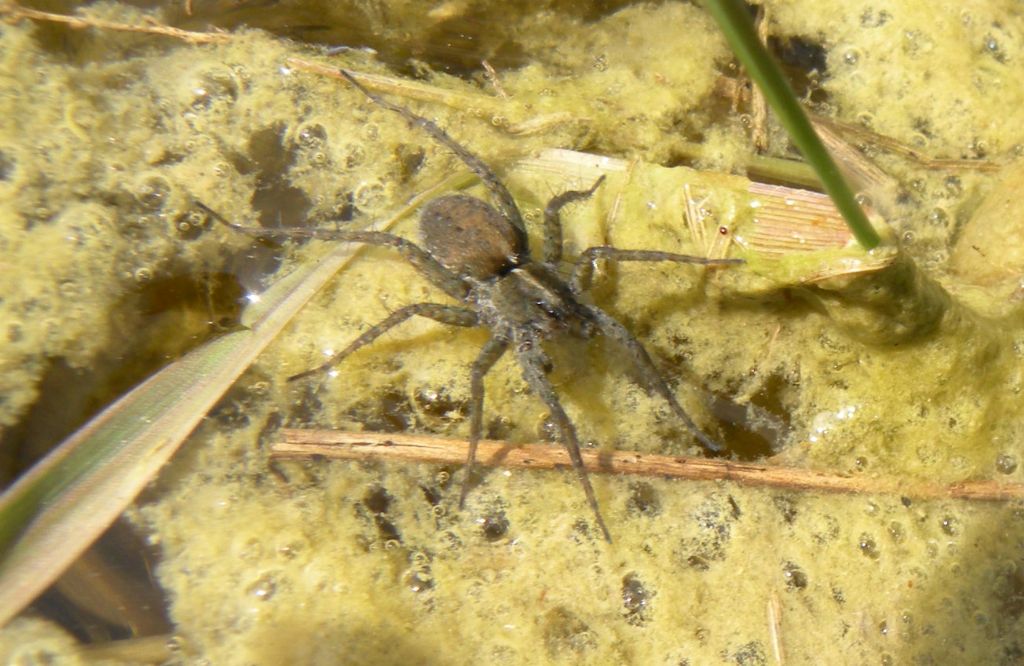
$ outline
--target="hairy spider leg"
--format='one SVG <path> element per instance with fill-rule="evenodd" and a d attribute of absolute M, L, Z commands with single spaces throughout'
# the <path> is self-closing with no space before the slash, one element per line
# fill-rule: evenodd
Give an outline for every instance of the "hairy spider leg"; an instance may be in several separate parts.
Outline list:
<path fill-rule="evenodd" d="M 464 506 L 471 480 L 471 475 L 475 462 L 476 453 L 482 434 L 482 418 L 484 402 L 484 377 L 498 360 L 502 357 L 509 347 L 509 341 L 492 336 L 481 350 L 473 364 L 471 371 L 470 434 L 469 445 L 465 467 L 465 474 L 460 492 L 459 503 L 460 511 Z"/>
<path fill-rule="evenodd" d="M 724 448 L 700 429 L 677 401 L 643 346 L 630 332 L 617 321 L 599 309 L 587 306 L 601 332 L 626 348 L 647 390 L 661 395 L 669 404 L 672 410 L 709 453 L 720 453 Z M 595 261 L 600 258 L 622 261 L 664 261 L 715 266 L 742 264 L 743 259 L 718 259 L 648 250 L 630 250 L 604 246 L 597 246 L 586 249 L 579 257 L 573 271 L 569 286 L 574 295 L 578 296 L 590 286 Z"/>
<path fill-rule="evenodd" d="M 459 300 L 464 299 L 468 290 L 466 284 L 418 246 L 406 239 L 383 232 L 316 229 L 302 229 L 278 230 L 247 227 L 230 222 L 222 215 L 200 202 L 194 202 L 201 208 L 220 222 L 237 231 L 259 238 L 307 238 L 361 243 L 395 248 L 412 265 L 432 283 Z M 478 326 L 478 318 L 475 312 L 467 308 L 442 304 L 422 303 L 403 307 L 366 331 L 344 349 L 316 367 L 289 377 L 287 381 L 293 381 L 325 371 L 395 326 L 414 316 L 423 316 L 445 324 L 466 327 Z"/>
<path fill-rule="evenodd" d="M 537 341 L 532 344 L 520 344 L 516 349 L 516 354 L 522 368 L 523 376 L 530 388 L 541 397 L 555 422 L 561 439 L 568 452 L 574 468 L 583 487 L 587 500 L 606 541 L 612 543 L 611 535 L 602 517 L 595 494 L 584 465 L 575 428 L 562 406 L 554 389 L 544 371 L 549 362 Z"/>
<path fill-rule="evenodd" d="M 333 355 L 321 365 L 288 377 L 289 383 L 327 370 L 340 362 L 349 355 L 364 346 L 372 342 L 392 328 L 414 316 L 421 316 L 449 325 L 465 327 L 473 327 L 478 325 L 478 318 L 475 312 L 467 308 L 433 303 L 419 303 L 402 307 L 377 324 L 368 329 L 341 351 Z"/>
<path fill-rule="evenodd" d="M 583 251 L 577 259 L 569 285 L 573 294 L 579 296 L 590 287 L 595 261 L 602 258 L 618 261 L 664 261 L 715 266 L 733 265 L 746 263 L 743 259 L 717 259 L 652 250 L 635 250 L 623 249 L 607 246 L 594 246 Z"/>
<path fill-rule="evenodd" d="M 627 350 L 629 356 L 637 370 L 642 384 L 650 392 L 659 394 L 668 403 L 675 414 L 686 426 L 709 453 L 721 453 L 725 448 L 712 439 L 700 429 L 679 403 L 664 380 L 644 347 L 625 327 L 613 318 L 597 308 L 589 307 L 590 313 L 602 334 L 614 340 Z"/>
<path fill-rule="evenodd" d="M 560 210 L 566 205 L 573 202 L 586 199 L 592 196 L 597 189 L 605 180 L 605 175 L 601 175 L 589 189 L 568 191 L 553 197 L 547 204 L 544 211 L 544 231 L 543 262 L 555 264 L 561 260 L 563 245 L 563 236 L 560 219 Z"/>
<path fill-rule="evenodd" d="M 424 250 L 409 240 L 389 233 L 377 231 L 362 231 L 314 228 L 310 229 L 268 229 L 243 226 L 229 221 L 223 216 L 201 202 L 195 200 L 195 204 L 218 221 L 237 231 L 256 238 L 276 238 L 309 239 L 360 243 L 394 248 L 417 270 L 428 280 L 454 298 L 464 300 L 468 293 L 469 286 Z"/>
<path fill-rule="evenodd" d="M 501 214 L 513 227 L 518 237 L 518 248 L 528 248 L 526 228 L 519 210 L 510 192 L 491 169 L 479 158 L 464 148 L 435 123 L 399 105 L 390 102 L 378 95 L 371 92 L 356 80 L 351 73 L 343 69 L 338 69 L 340 75 L 360 91 L 373 102 L 402 116 L 412 125 L 420 127 L 439 143 L 443 145 L 451 151 L 472 171 L 477 175 L 497 200 L 497 206 Z"/>

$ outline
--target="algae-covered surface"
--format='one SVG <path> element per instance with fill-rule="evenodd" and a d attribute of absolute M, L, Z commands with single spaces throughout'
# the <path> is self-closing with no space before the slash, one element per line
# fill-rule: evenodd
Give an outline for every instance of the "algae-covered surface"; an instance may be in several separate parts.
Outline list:
<path fill-rule="evenodd" d="M 654 478 L 591 476 L 614 542 L 603 541 L 573 473 L 485 470 L 459 511 L 460 467 L 268 459 L 281 425 L 466 435 L 470 366 L 488 334 L 412 320 L 320 377 L 287 383 L 404 304 L 447 299 L 391 251 L 368 248 L 314 300 L 213 411 L 130 515 L 162 557 L 153 574 L 167 593 L 181 662 L 217 664 L 561 663 L 710 664 L 827 663 L 1019 663 L 1024 657 L 1024 505 L 890 495 L 826 495 Z M 240 223 L 273 227 L 365 225 L 463 167 L 449 152 L 340 81 L 297 69 L 294 57 L 430 84 L 452 104 L 388 96 L 429 117 L 495 167 L 520 203 L 535 243 L 549 197 L 594 182 L 586 169 L 550 174 L 522 166 L 546 148 L 570 148 L 625 159 L 631 166 L 565 213 L 566 255 L 597 244 L 701 253 L 683 220 L 681 186 L 692 184 L 708 228 L 738 235 L 755 215 L 739 175 L 694 176 L 683 165 L 734 173 L 749 145 L 747 102 L 723 98 L 723 79 L 737 76 L 724 43 L 699 8 L 681 3 L 606 6 L 464 3 L 209 5 L 196 2 L 192 18 L 178 4 L 152 16 L 193 30 L 213 21 L 232 32 L 225 44 L 191 45 L 161 37 L 16 22 L 0 30 L 0 266 L 0 429 L 29 458 L 159 363 L 232 325 L 232 308 L 298 263 L 321 256 L 324 244 L 257 243 L 201 215 L 196 199 Z M 875 276 L 837 277 L 811 286 L 771 279 L 773 261 L 732 246 L 749 264 L 712 273 L 680 264 L 601 266 L 592 298 L 639 336 L 693 418 L 741 458 L 906 482 L 1021 481 L 1021 223 L 1013 197 L 1024 122 L 1021 10 L 1011 2 L 965 2 L 956 8 L 849 1 L 767 4 L 770 32 L 812 110 L 851 125 L 855 142 L 901 183 L 891 202 L 877 201 L 902 246 L 902 259 Z M 613 343 L 567 341 L 550 344 L 553 381 L 584 442 L 603 449 L 698 455 L 699 448 L 663 402 L 640 389 Z M 488 436 L 523 443 L 552 437 L 547 412 L 507 357 L 488 374 L 484 425 Z M 23 619 L 1 637 L 10 654 L 71 653 L 70 641 Z M 726 402 L 753 406 L 777 427 L 769 438 L 715 408 Z M 128 5 L 91 4 L 89 16 L 142 24 L 146 15 Z M 788 156 L 784 137 L 770 126 L 774 155 Z M 495 66 L 498 87 L 481 75 L 481 58 Z M 359 47 L 330 55 L 314 44 Z M 415 239 L 415 218 L 396 229 Z"/>

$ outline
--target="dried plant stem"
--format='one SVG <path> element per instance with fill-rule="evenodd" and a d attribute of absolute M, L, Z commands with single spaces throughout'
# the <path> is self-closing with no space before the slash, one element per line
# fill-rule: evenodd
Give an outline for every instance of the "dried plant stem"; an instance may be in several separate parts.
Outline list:
<path fill-rule="evenodd" d="M 785 654 L 783 645 L 782 628 L 782 605 L 777 594 L 773 589 L 766 606 L 769 631 L 770 643 L 775 661 L 778 666 L 784 666 L 785 662 Z"/>
<path fill-rule="evenodd" d="M 74 29 L 92 28 L 117 31 L 153 34 L 179 39 L 193 44 L 206 43 L 226 43 L 233 37 L 226 33 L 192 32 L 168 26 L 154 21 L 144 25 L 120 23 L 82 16 L 72 16 L 41 11 L 24 7 L 12 2 L 1 2 L 0 7 L 0 18 L 7 21 L 22 19 L 65 24 Z"/>
<path fill-rule="evenodd" d="M 372 91 L 398 95 L 406 99 L 426 102 L 469 111 L 471 115 L 488 116 L 501 111 L 502 101 L 484 94 L 462 93 L 441 88 L 424 83 L 400 78 L 356 71 L 346 70 L 359 84 Z M 291 68 L 332 78 L 345 79 L 338 67 L 311 61 L 295 57 L 286 59 L 286 64 Z"/>
<path fill-rule="evenodd" d="M 585 468 L 591 472 L 610 473 L 709 481 L 727 480 L 745 485 L 807 491 L 870 494 L 894 494 L 923 499 L 946 498 L 989 501 L 1024 499 L 1024 484 L 989 481 L 969 481 L 947 485 L 930 482 L 911 482 L 888 477 L 853 476 L 805 469 L 716 459 L 679 457 L 619 451 L 604 452 L 582 451 Z M 278 459 L 321 457 L 358 460 L 373 459 L 401 462 L 422 462 L 440 464 L 463 464 L 469 443 L 465 440 L 406 434 L 357 433 L 333 431 L 286 429 L 282 431 L 283 440 L 272 445 L 272 455 Z M 483 466 L 538 470 L 571 469 L 571 461 L 563 447 L 547 444 L 513 445 L 506 442 L 487 440 L 480 442 L 476 461 Z"/>

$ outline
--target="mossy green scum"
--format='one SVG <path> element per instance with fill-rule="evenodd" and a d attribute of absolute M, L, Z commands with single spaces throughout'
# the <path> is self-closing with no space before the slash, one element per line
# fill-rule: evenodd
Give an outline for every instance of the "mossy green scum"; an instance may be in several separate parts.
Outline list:
<path fill-rule="evenodd" d="M 170 615 L 188 652 L 215 664 L 346 663 L 771 663 L 774 631 L 791 663 L 943 663 L 954 653 L 966 663 L 1010 663 L 1022 653 L 1020 552 L 1024 515 L 1016 505 L 789 493 L 716 484 L 595 477 L 596 491 L 616 541 L 609 547 L 587 523 L 589 515 L 572 474 L 491 471 L 456 512 L 458 469 L 343 463 L 273 463 L 266 460 L 266 437 L 280 418 L 326 426 L 465 434 L 466 371 L 487 333 L 412 323 L 349 359 L 330 377 L 298 387 L 283 382 L 403 304 L 440 297 L 393 253 L 369 249 L 310 305 L 193 436 L 132 517 L 162 554 L 155 577 L 170 593 Z M 182 276 L 202 286 L 206 275 L 232 271 L 250 294 L 275 266 L 316 259 L 317 244 L 268 249 L 201 223 L 189 202 L 196 198 L 240 221 L 377 219 L 458 167 L 452 157 L 335 80 L 296 71 L 286 61 L 311 52 L 257 30 L 242 30 L 226 45 L 194 47 L 136 35 L 76 32 L 19 23 L 1 31 L 0 202 L 3 425 L 10 429 L 38 403 L 52 359 L 102 375 L 121 362 L 115 350 L 168 349 L 180 342 L 180 326 L 161 326 L 145 346 L 131 336 L 149 320 L 134 306 L 147 285 Z M 776 461 L 862 475 L 889 474 L 915 479 L 1020 478 L 1020 319 L 1013 311 L 995 324 L 965 309 L 950 309 L 932 329 L 896 343 L 851 336 L 850 309 L 824 291 L 790 289 L 742 297 L 688 269 L 626 266 L 600 276 L 594 298 L 628 324 L 677 383 L 680 400 L 698 414 L 707 391 L 783 413 L 793 432 Z M 657 165 L 677 164 L 681 142 L 700 138 L 706 150 L 697 167 L 727 170 L 747 143 L 744 125 L 713 92 L 731 59 L 711 20 L 693 5 L 635 5 L 586 19 L 554 4 L 540 21 L 536 6 L 481 7 L 473 20 L 497 23 L 523 60 L 498 69 L 511 111 L 503 118 L 437 105 L 416 107 L 501 170 L 533 226 L 557 183 L 515 169 L 517 159 L 550 147 L 571 147 Z M 1010 156 L 1022 141 L 1020 19 L 1000 1 L 947 9 L 923 2 L 890 6 L 851 0 L 769 5 L 773 36 L 818 50 L 829 72 L 812 90 L 840 120 L 869 127 L 934 157 Z M 554 380 L 583 439 L 607 448 L 683 454 L 676 427 L 660 402 L 632 385 L 623 364 L 599 343 L 582 350 L 556 348 Z M 876 158 L 906 183 L 906 200 L 889 221 L 920 268 L 958 297 L 961 283 L 944 269 L 949 250 L 992 181 L 982 171 L 927 169 L 882 152 Z M 678 213 L 659 205 L 658 168 L 627 195 L 631 217 L 611 217 L 613 195 L 576 207 L 565 220 L 571 249 L 607 241 L 618 246 L 686 250 Z M 511 365 L 500 364 L 488 379 L 487 428 L 494 436 L 529 442 L 545 434 L 546 413 Z M 449 3 L 433 14 L 395 4 L 393 22 L 367 16 L 364 31 L 404 45 L 374 44 L 384 55 L 412 52 L 462 5 Z M 71 649 L 57 629 L 23 619 L 0 634 L 3 650 Z M 339 58 L 347 68 L 394 75 L 367 52 Z M 110 18 L 141 21 L 138 11 L 109 3 L 93 9 Z M 476 85 L 439 74 L 431 83 L 472 94 Z M 302 7 L 324 21 L 351 8 Z M 513 134 L 505 129 L 538 117 L 538 131 Z M 783 609 L 775 630 L 766 619 L 770 601 Z M 746 215 L 739 200 L 715 215 Z"/>

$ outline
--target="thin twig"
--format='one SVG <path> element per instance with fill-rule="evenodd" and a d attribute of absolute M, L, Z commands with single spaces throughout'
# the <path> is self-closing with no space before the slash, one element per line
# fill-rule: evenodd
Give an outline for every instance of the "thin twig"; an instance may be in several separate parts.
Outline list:
<path fill-rule="evenodd" d="M 773 589 L 767 603 L 767 614 L 770 642 L 775 662 L 779 666 L 784 666 L 785 662 L 785 655 L 782 638 L 782 606 L 777 594 Z"/>
<path fill-rule="evenodd" d="M 497 72 L 489 62 L 486 59 L 481 61 L 481 63 L 485 71 L 485 77 L 491 84 L 498 96 L 504 99 L 508 99 L 509 95 L 504 89 L 500 82 Z"/>
<path fill-rule="evenodd" d="M 481 93 L 467 93 L 444 89 L 421 82 L 375 74 L 349 70 L 345 70 L 354 80 L 371 91 L 398 95 L 404 98 L 435 104 L 441 104 L 452 108 L 476 110 L 473 115 L 486 116 L 496 113 L 501 110 L 501 100 Z M 286 59 L 286 64 L 291 68 L 333 78 L 344 79 L 340 68 L 295 57 Z"/>
<path fill-rule="evenodd" d="M 680 457 L 620 451 L 602 452 L 589 450 L 582 452 L 585 467 L 589 472 L 624 474 L 709 481 L 731 481 L 745 485 L 807 491 L 842 493 L 889 494 L 925 499 L 944 498 L 991 501 L 1024 499 L 1024 484 L 989 481 L 968 481 L 947 485 L 931 482 L 911 482 L 890 477 L 867 477 L 764 464 L 702 458 Z M 420 462 L 440 464 L 463 464 L 469 444 L 466 440 L 407 434 L 358 433 L 333 431 L 286 429 L 282 431 L 283 440 L 271 445 L 274 458 L 309 458 L 318 457 L 361 460 L 374 459 L 401 462 Z M 565 449 L 557 445 L 541 444 L 515 445 L 502 441 L 485 440 L 480 442 L 477 454 L 477 464 L 494 467 L 537 470 L 571 469 L 571 462 Z"/>
<path fill-rule="evenodd" d="M 751 137 L 756 153 L 765 153 L 768 148 L 768 134 L 767 130 L 768 106 L 766 99 L 758 86 L 751 84 Z M 769 24 L 766 5 L 758 5 L 755 23 L 758 38 L 767 48 Z"/>
<path fill-rule="evenodd" d="M 30 19 L 36 21 L 62 23 L 74 29 L 94 28 L 98 29 L 162 35 L 192 43 L 226 43 L 233 37 L 227 33 L 193 32 L 171 27 L 154 21 L 148 25 L 128 24 L 81 16 L 72 16 L 29 9 L 12 2 L 0 3 L 0 17 L 6 20 Z"/>

